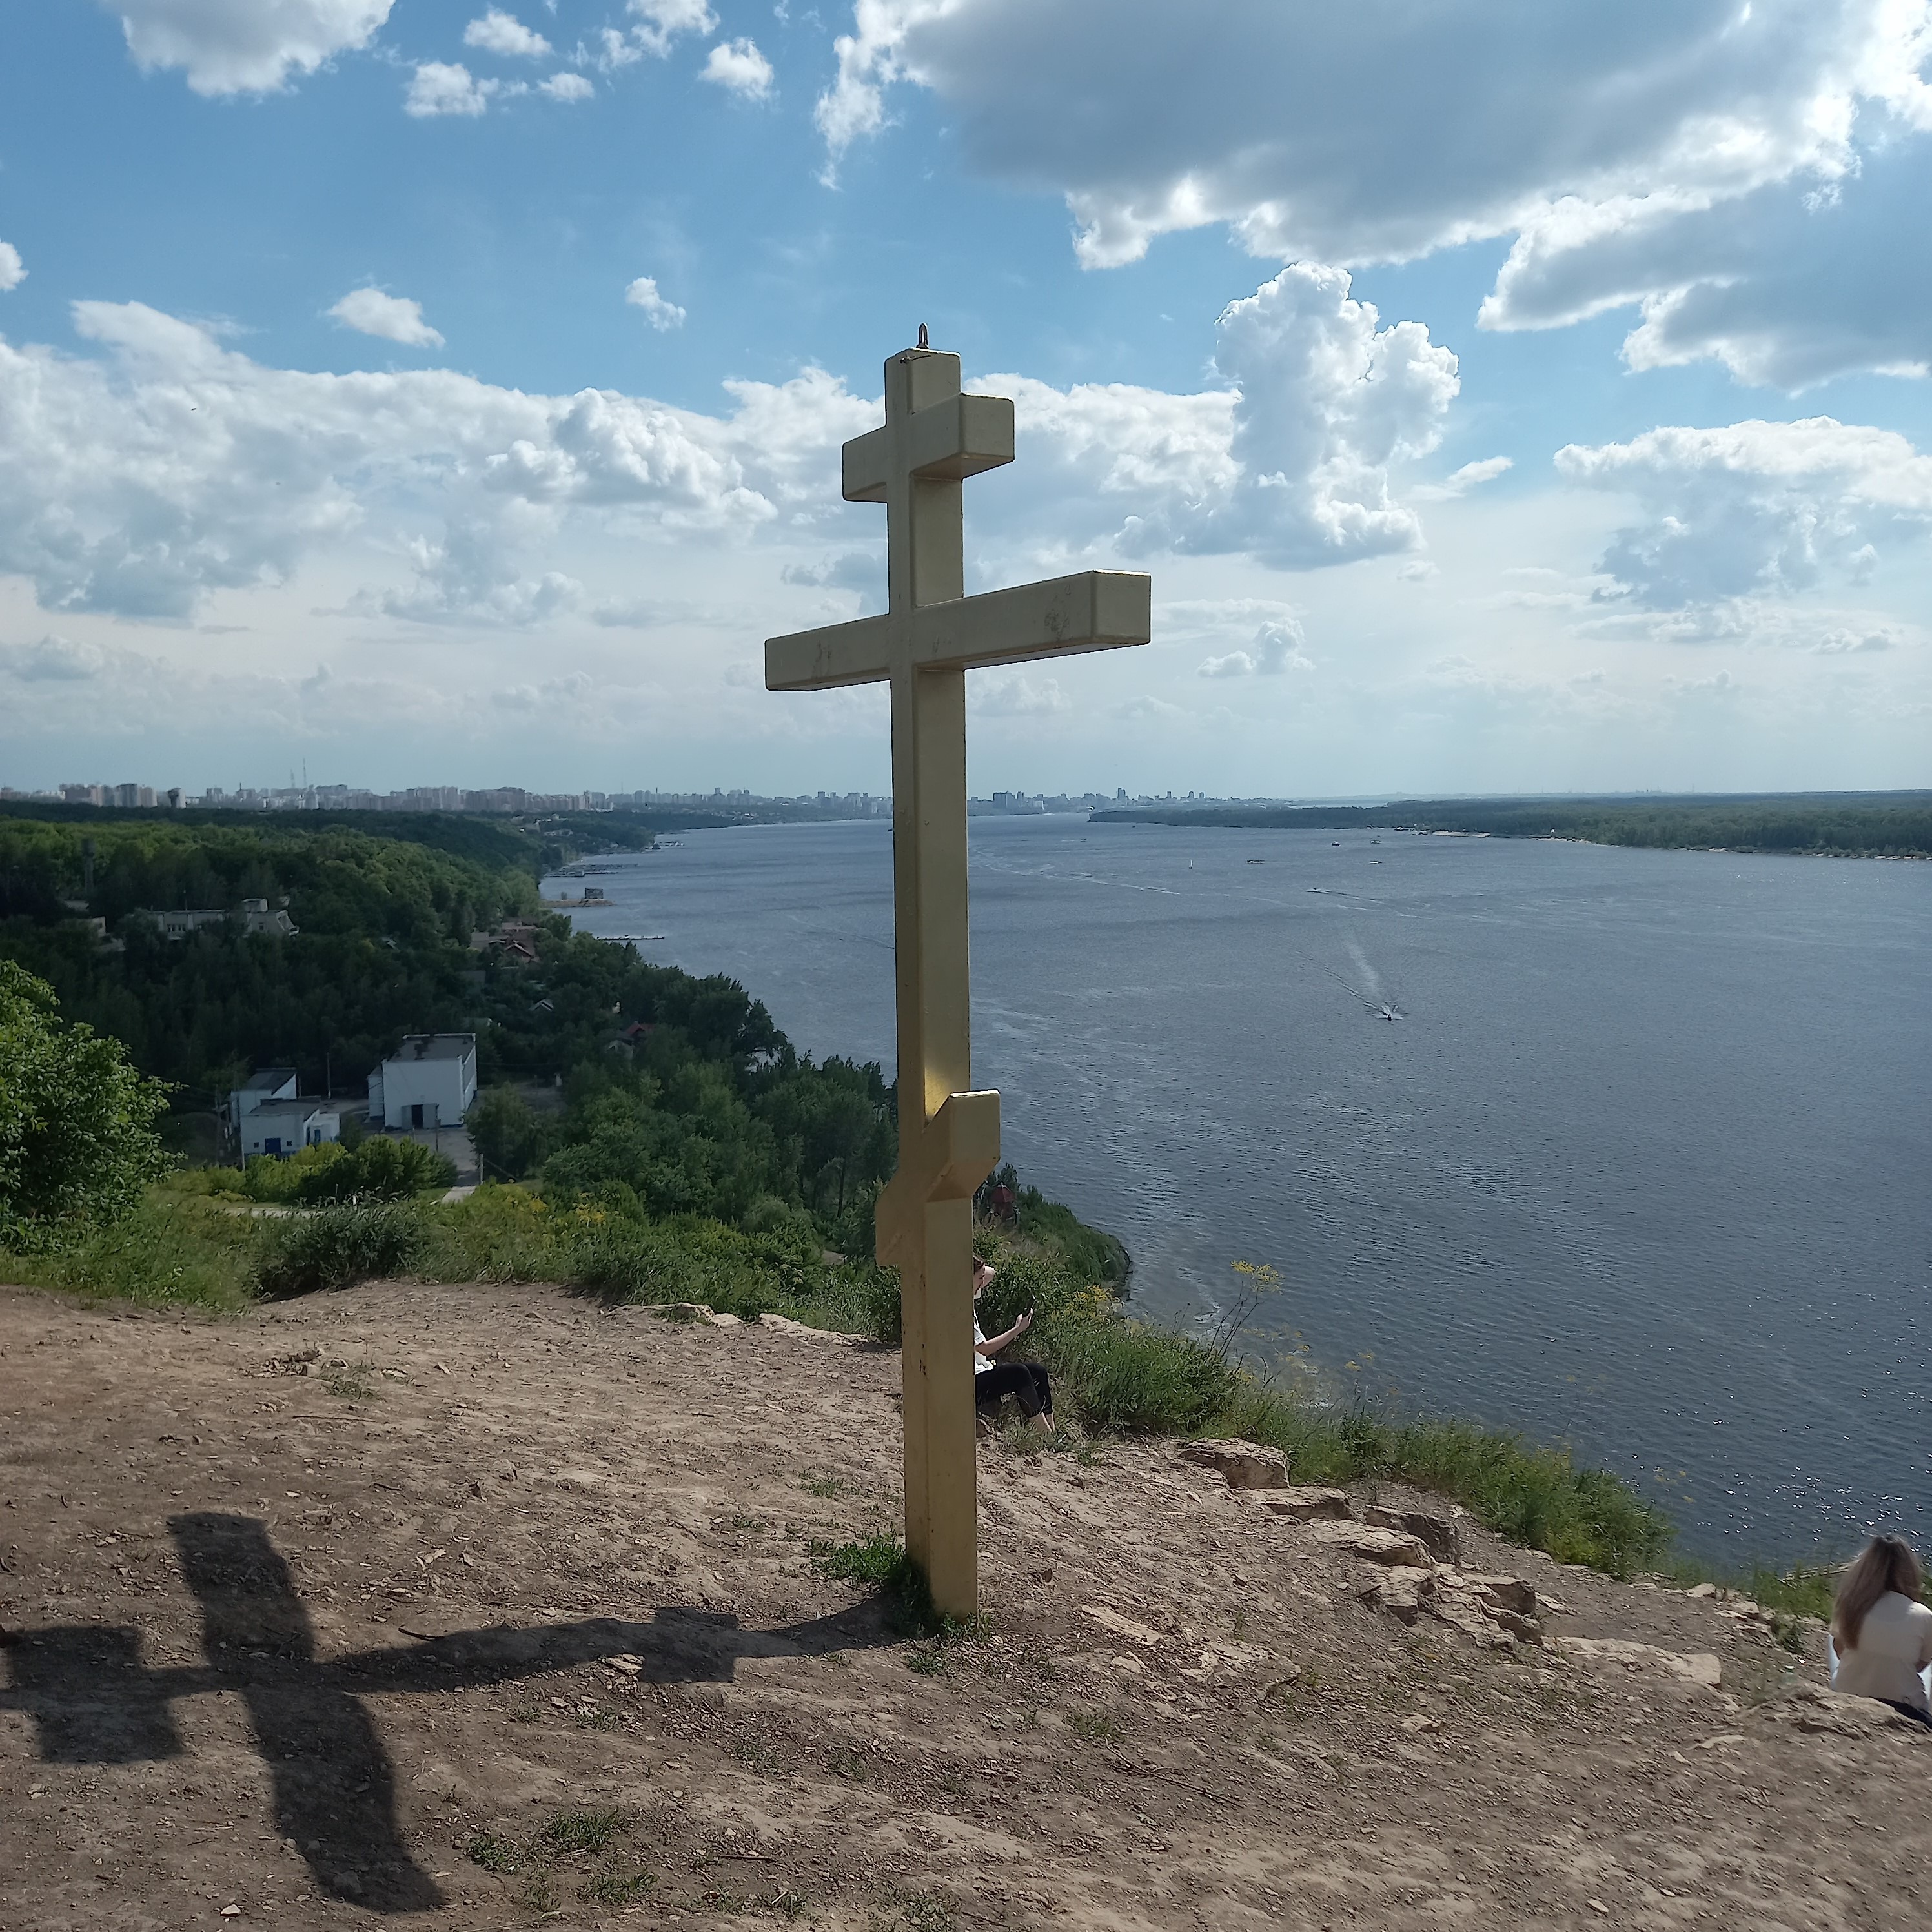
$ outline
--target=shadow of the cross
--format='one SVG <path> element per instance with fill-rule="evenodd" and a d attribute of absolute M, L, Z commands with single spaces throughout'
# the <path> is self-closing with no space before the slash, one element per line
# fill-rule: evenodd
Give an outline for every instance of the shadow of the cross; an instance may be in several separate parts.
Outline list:
<path fill-rule="evenodd" d="M 819 1654 L 884 1641 L 878 1610 L 868 1604 L 770 1633 L 744 1629 L 730 1615 L 665 1606 L 647 1624 L 605 1617 L 545 1627 L 486 1627 L 320 1662 L 305 1608 L 262 1522 L 242 1516 L 202 1513 L 170 1521 L 184 1576 L 202 1606 L 204 1664 L 152 1670 L 142 1663 L 140 1632 L 124 1627 L 69 1625 L 22 1631 L 9 1648 L 10 1684 L 0 1690 L 0 1707 L 20 1709 L 34 1722 L 42 1762 L 100 1765 L 148 1761 L 181 1755 L 184 1748 L 174 1707 L 184 1697 L 229 1691 L 241 1696 L 272 1782 L 275 1822 L 328 1894 L 382 1912 L 404 1912 L 440 1904 L 442 1896 L 404 1843 L 395 1808 L 393 1766 L 359 1695 L 478 1688 L 613 1656 L 634 1658 L 640 1679 L 658 1684 L 729 1681 L 740 1658 Z"/>

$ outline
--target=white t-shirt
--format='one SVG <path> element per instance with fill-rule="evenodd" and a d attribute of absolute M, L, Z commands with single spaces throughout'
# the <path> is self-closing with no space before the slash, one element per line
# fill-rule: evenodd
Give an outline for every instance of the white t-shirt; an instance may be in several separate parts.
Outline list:
<path fill-rule="evenodd" d="M 974 1340 L 975 1346 L 974 1365 L 976 1376 L 989 1370 L 994 1364 L 993 1360 L 978 1352 L 986 1340 L 978 1324 L 976 1311 L 974 1327 Z"/>
<path fill-rule="evenodd" d="M 1932 1712 L 1923 1672 L 1932 1662 L 1932 1610 L 1894 1591 L 1880 1597 L 1865 1615 L 1856 1646 L 1838 1654 L 1832 1678 L 1833 1689 L 1846 1694 L 1885 1700 Z"/>

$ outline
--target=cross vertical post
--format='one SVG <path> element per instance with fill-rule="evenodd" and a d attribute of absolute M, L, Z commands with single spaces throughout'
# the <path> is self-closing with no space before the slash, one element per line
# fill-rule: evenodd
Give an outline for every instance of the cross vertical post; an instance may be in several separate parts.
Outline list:
<path fill-rule="evenodd" d="M 968 668 L 1139 644 L 1150 636 L 1150 580 L 1141 574 L 1093 572 L 968 598 L 964 596 L 962 479 L 1013 460 L 1013 407 L 1008 399 L 962 394 L 958 356 L 920 348 L 896 355 L 885 364 L 885 424 L 844 446 L 843 493 L 847 500 L 886 504 L 889 606 L 885 615 L 766 640 L 767 688 L 801 691 L 881 680 L 890 686 L 899 1150 L 898 1168 L 878 1206 L 877 1258 L 901 1276 L 906 1546 L 942 1616 L 965 1618 L 977 1612 L 976 1480 L 971 1276 L 973 1194 L 999 1159 L 999 1096 L 970 1086 L 964 673 Z"/>

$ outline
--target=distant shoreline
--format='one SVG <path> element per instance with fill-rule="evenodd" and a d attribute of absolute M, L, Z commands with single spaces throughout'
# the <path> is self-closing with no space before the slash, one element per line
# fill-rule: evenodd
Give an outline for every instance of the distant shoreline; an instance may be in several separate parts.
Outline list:
<path fill-rule="evenodd" d="M 1367 830 L 1540 839 L 1657 849 L 1849 858 L 1932 859 L 1932 792 L 1858 794 L 1749 795 L 1722 798 L 1400 800 L 1381 806 L 1304 806 L 1189 803 L 1118 807 L 1094 812 L 1091 822 L 1209 829 Z"/>

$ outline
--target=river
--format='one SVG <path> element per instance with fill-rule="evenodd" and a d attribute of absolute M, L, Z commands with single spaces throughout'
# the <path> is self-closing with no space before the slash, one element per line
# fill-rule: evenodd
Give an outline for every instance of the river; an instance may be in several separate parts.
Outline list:
<path fill-rule="evenodd" d="M 1238 1260 L 1274 1265 L 1284 1285 L 1262 1312 L 1259 1349 L 1301 1347 L 1336 1383 L 1570 1442 L 1662 1501 L 1698 1554 L 1738 1562 L 1835 1552 L 1869 1524 L 1932 1534 L 1932 865 L 1657 851 L 1436 835 L 1142 828 L 1055 816 L 970 821 L 975 1082 L 1002 1090 L 1006 1150 L 1024 1178 L 1127 1241 L 1141 1309 L 1186 1324 L 1226 1305 Z M 693 832 L 595 878 L 610 906 L 576 916 L 588 932 L 648 934 L 646 958 L 740 980 L 802 1051 L 893 1060 L 890 828 L 863 821 Z"/>

